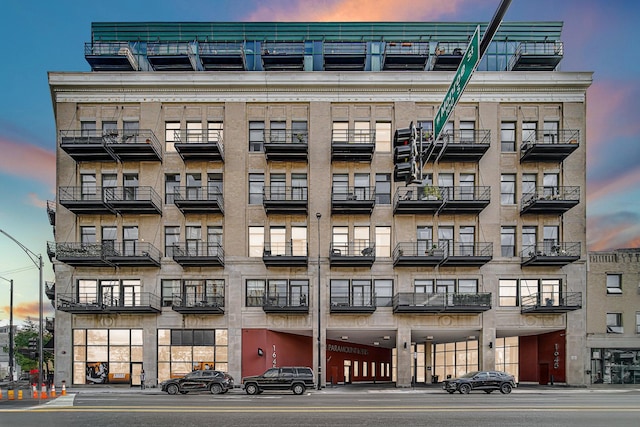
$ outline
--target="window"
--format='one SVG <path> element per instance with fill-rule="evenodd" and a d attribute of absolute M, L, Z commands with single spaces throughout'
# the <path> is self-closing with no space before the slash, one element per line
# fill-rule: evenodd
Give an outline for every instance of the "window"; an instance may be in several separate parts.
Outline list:
<path fill-rule="evenodd" d="M 291 229 L 292 255 L 293 256 L 307 256 L 307 226 L 292 226 Z"/>
<path fill-rule="evenodd" d="M 360 143 L 373 143 L 372 137 L 372 133 L 370 129 L 370 122 L 366 121 L 354 121 L 354 138 L 353 142 Z"/>
<path fill-rule="evenodd" d="M 265 123 L 262 121 L 250 121 L 249 124 L 249 152 L 258 152 L 263 151 L 264 139 Z"/>
<path fill-rule="evenodd" d="M 273 173 L 269 175 L 270 183 L 270 192 L 269 196 L 270 200 L 286 200 L 286 174 L 282 173 Z"/>
<path fill-rule="evenodd" d="M 246 280 L 246 307 L 262 307 L 264 299 L 265 293 L 265 280 Z"/>
<path fill-rule="evenodd" d="M 203 143 L 202 123 L 200 122 L 186 122 L 186 142 L 193 143 Z"/>
<path fill-rule="evenodd" d="M 95 121 L 82 121 L 81 124 L 81 136 L 86 137 L 92 137 L 97 136 L 97 134 L 96 130 L 97 130 Z"/>
<path fill-rule="evenodd" d="M 102 187 L 103 197 L 107 200 L 112 200 L 115 198 L 115 194 L 117 185 L 117 174 L 113 173 L 102 173 Z"/>
<path fill-rule="evenodd" d="M 139 255 L 137 246 L 138 246 L 138 226 L 128 226 L 123 228 L 123 248 L 126 255 L 130 256 Z"/>
<path fill-rule="evenodd" d="M 391 123 L 385 122 L 375 122 L 375 152 L 391 152 Z"/>
<path fill-rule="evenodd" d="M 78 302 L 81 304 L 91 304 L 97 302 L 97 280 L 78 280 Z"/>
<path fill-rule="evenodd" d="M 163 279 L 161 282 L 161 291 L 162 305 L 165 307 L 173 305 L 173 301 L 174 293 L 177 297 L 180 293 L 180 280 L 176 279 L 167 280 Z"/>
<path fill-rule="evenodd" d="M 433 280 L 427 279 L 429 280 L 415 280 L 414 283 L 414 292 L 417 293 L 433 293 Z"/>
<path fill-rule="evenodd" d="M 363 254 L 364 249 L 369 249 L 370 239 L 370 227 L 366 226 L 355 226 L 354 229 L 354 253 L 351 255 L 358 255 Z"/>
<path fill-rule="evenodd" d="M 522 143 L 536 143 L 536 138 L 537 122 L 522 122 Z"/>
<path fill-rule="evenodd" d="M 536 188 L 537 174 L 522 174 L 522 193 L 523 197 L 530 198 L 536 194 Z"/>
<path fill-rule="evenodd" d="M 214 122 L 208 122 L 207 127 L 208 125 L 207 140 L 210 143 L 217 143 L 222 144 L 223 140 L 223 122 L 212 121 Z"/>
<path fill-rule="evenodd" d="M 606 315 L 607 329 L 607 333 L 611 333 L 620 334 L 624 333 L 622 322 L 622 313 L 607 313 Z"/>
<path fill-rule="evenodd" d="M 223 231 L 221 226 L 207 226 L 207 256 L 213 257 L 222 255 L 220 254 L 219 249 L 222 245 L 222 239 Z"/>
<path fill-rule="evenodd" d="M 459 236 L 460 240 L 459 245 L 459 255 L 465 256 L 470 255 L 474 255 L 475 230 L 475 226 L 460 226 L 459 231 Z"/>
<path fill-rule="evenodd" d="M 139 133 L 139 121 L 123 121 L 123 137 L 125 142 L 132 141 L 130 142 L 135 142 L 137 137 Z"/>
<path fill-rule="evenodd" d="M 138 177 L 138 173 L 132 173 L 130 174 L 123 174 L 123 196 L 124 200 L 129 201 L 133 201 L 137 200 L 138 184 L 139 186 Z"/>
<path fill-rule="evenodd" d="M 517 284 L 518 286 L 517 280 L 513 279 L 500 279 L 499 282 L 499 305 L 506 307 L 515 307 L 518 305 L 517 302 L 517 289 L 518 291 Z"/>
<path fill-rule="evenodd" d="M 515 234 L 516 230 L 515 227 L 509 226 L 502 226 L 501 229 L 501 256 L 506 257 L 515 257 Z"/>
<path fill-rule="evenodd" d="M 95 200 L 98 198 L 97 191 L 96 174 L 81 174 L 81 200 Z"/>
<path fill-rule="evenodd" d="M 174 203 L 176 196 L 179 195 L 180 179 L 180 174 L 165 174 L 165 203 L 170 204 Z"/>
<path fill-rule="evenodd" d="M 441 193 L 445 200 L 454 200 L 454 173 L 438 173 L 438 185 L 440 188 Z"/>
<path fill-rule="evenodd" d="M 249 257 L 262 257 L 264 248 L 264 227 L 260 226 L 250 226 L 249 229 Z"/>
<path fill-rule="evenodd" d="M 267 303 L 270 305 L 281 306 L 304 307 L 308 305 L 308 299 L 309 287 L 308 280 L 299 280 L 273 279 L 268 281 L 267 288 Z"/>
<path fill-rule="evenodd" d="M 417 251 L 416 255 L 419 256 L 428 255 L 431 250 L 435 249 L 433 243 L 433 228 L 430 226 L 418 226 L 416 231 L 417 239 Z"/>
<path fill-rule="evenodd" d="M 471 121 L 460 121 L 460 142 L 469 144 L 475 142 L 475 122 Z"/>
<path fill-rule="evenodd" d="M 543 130 L 544 136 L 543 134 L 544 142 L 547 143 L 554 144 L 559 142 L 558 138 L 559 136 L 558 127 L 559 129 L 559 123 L 555 121 L 548 121 L 550 122 L 545 121 L 543 125 Z"/>
<path fill-rule="evenodd" d="M 174 145 L 175 142 L 179 141 L 180 123 L 178 122 L 165 122 L 165 148 L 166 152 L 176 152 Z"/>
<path fill-rule="evenodd" d="M 249 176 L 249 204 L 262 204 L 263 200 L 264 178 L 264 174 L 250 173 Z"/>
<path fill-rule="evenodd" d="M 117 227 L 113 226 L 102 226 L 102 248 L 103 252 L 115 255 L 116 251 Z"/>
<path fill-rule="evenodd" d="M 448 255 L 453 255 L 453 249 L 454 251 L 453 242 L 453 233 L 454 231 L 452 226 L 438 226 L 438 242 L 440 247 L 445 249 Z"/>
<path fill-rule="evenodd" d="M 116 136 L 118 135 L 117 122 L 115 121 L 102 121 L 102 133 L 103 135 Z"/>
<path fill-rule="evenodd" d="M 421 127 L 422 131 L 422 140 L 423 142 L 427 142 L 430 137 L 432 136 L 433 128 L 433 122 L 430 120 L 418 120 L 416 126 L 420 129 Z"/>
<path fill-rule="evenodd" d="M 355 306 L 359 307 L 372 306 L 372 284 L 371 280 L 348 280 L 331 280 L 330 285 L 330 298 L 332 306 Z"/>
<path fill-rule="evenodd" d="M 334 226 L 332 230 L 332 251 L 337 254 L 348 255 L 349 242 L 348 231 L 348 227 L 338 226 Z"/>
<path fill-rule="evenodd" d="M 375 174 L 375 205 L 387 204 L 391 204 L 391 174 Z"/>
<path fill-rule="evenodd" d="M 356 200 L 370 200 L 370 175 L 367 173 L 355 173 L 354 176 L 354 189 Z"/>
<path fill-rule="evenodd" d="M 524 256 L 532 256 L 536 255 L 537 228 L 536 226 L 522 226 L 522 248 Z"/>
<path fill-rule="evenodd" d="M 186 175 L 186 200 L 201 200 L 201 196 L 202 180 L 200 173 L 190 173 Z"/>
<path fill-rule="evenodd" d="M 640 334 L 640 312 L 636 312 L 636 334 Z"/>
<path fill-rule="evenodd" d="M 348 133 L 348 122 L 333 122 L 332 133 L 332 143 L 345 143 L 349 142 Z"/>
<path fill-rule="evenodd" d="M 292 200 L 308 200 L 307 173 L 291 173 L 291 183 L 292 187 L 291 194 Z"/>
<path fill-rule="evenodd" d="M 470 293 L 474 294 L 478 292 L 478 283 L 476 279 L 459 279 L 458 282 L 458 292 L 461 293 Z"/>
<path fill-rule="evenodd" d="M 501 152 L 515 152 L 515 122 L 501 122 Z"/>
<path fill-rule="evenodd" d="M 515 204 L 515 174 L 501 174 L 501 205 L 508 205 Z"/>
<path fill-rule="evenodd" d="M 376 257 L 391 257 L 391 228 L 387 226 L 375 226 L 375 243 Z"/>
<path fill-rule="evenodd" d="M 96 237 L 96 228 L 93 226 L 82 226 L 81 228 L 80 226 L 81 239 L 81 243 L 84 245 L 92 245 L 96 243 L 97 242 Z"/>
<path fill-rule="evenodd" d="M 279 143 L 281 144 L 286 142 L 286 122 L 282 121 L 271 121 L 270 124 L 269 137 L 270 135 L 269 142 L 272 143 Z"/>
<path fill-rule="evenodd" d="M 560 255 L 561 251 L 561 248 L 558 244 L 559 226 L 543 226 L 543 252 L 548 255 Z"/>
<path fill-rule="evenodd" d="M 185 226 L 185 249 L 188 256 L 202 256 L 201 248 L 202 235 L 200 226 Z"/>
<path fill-rule="evenodd" d="M 273 226 L 269 228 L 270 239 L 269 246 L 269 250 L 271 251 L 270 255 L 286 255 L 286 228 L 282 226 Z"/>
<path fill-rule="evenodd" d="M 307 121 L 292 121 L 292 142 L 297 143 L 308 144 L 308 125 Z"/>
<path fill-rule="evenodd" d="M 174 254 L 175 247 L 179 241 L 180 235 L 180 227 L 176 226 L 165 226 L 165 248 L 164 252 L 167 257 L 172 257 Z"/>
<path fill-rule="evenodd" d="M 621 274 L 606 274 L 606 282 L 607 294 L 622 294 L 621 283 Z"/>
<path fill-rule="evenodd" d="M 223 177 L 222 173 L 207 173 L 207 191 L 208 195 L 207 200 L 212 201 L 218 200 L 218 198 L 222 195 L 223 187 Z"/>
<path fill-rule="evenodd" d="M 475 174 L 469 173 L 460 173 L 460 187 L 459 192 L 460 192 L 459 196 L 458 196 L 460 200 L 475 200 Z"/>
<path fill-rule="evenodd" d="M 375 302 L 376 306 L 391 306 L 393 297 L 393 280 L 380 279 L 374 281 L 374 288 Z"/>
<path fill-rule="evenodd" d="M 349 192 L 348 179 L 349 178 L 347 174 L 333 174 L 332 179 L 332 195 L 333 199 L 342 200 L 346 200 L 350 196 Z"/>
<path fill-rule="evenodd" d="M 559 194 L 559 189 L 558 185 L 559 179 L 559 175 L 554 173 L 548 173 L 543 175 L 543 195 L 548 198 L 553 198 Z"/>

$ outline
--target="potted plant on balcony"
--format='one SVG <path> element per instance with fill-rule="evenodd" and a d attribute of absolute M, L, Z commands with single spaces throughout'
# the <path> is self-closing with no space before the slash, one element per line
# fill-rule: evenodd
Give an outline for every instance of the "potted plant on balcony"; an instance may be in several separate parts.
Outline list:
<path fill-rule="evenodd" d="M 423 188 L 423 193 L 422 200 L 440 200 L 442 197 L 441 192 L 440 194 L 439 188 L 431 185 L 425 185 Z"/>

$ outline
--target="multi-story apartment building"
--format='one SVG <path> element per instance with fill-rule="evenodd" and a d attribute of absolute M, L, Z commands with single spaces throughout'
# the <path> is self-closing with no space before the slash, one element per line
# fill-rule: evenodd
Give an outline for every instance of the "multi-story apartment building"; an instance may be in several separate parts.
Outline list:
<path fill-rule="evenodd" d="M 430 138 L 433 120 L 476 24 L 462 23 L 95 23 L 84 53 L 92 71 L 49 73 L 57 130 L 57 201 L 50 211 L 56 239 L 48 247 L 55 266 L 56 342 L 56 378 L 76 384 L 109 381 L 135 384 L 143 364 L 147 377 L 159 381 L 208 365 L 241 377 L 274 365 L 311 365 L 323 384 L 392 380 L 399 386 L 430 382 L 478 369 L 499 369 L 514 373 L 521 382 L 584 384 L 586 372 L 583 297 L 586 287 L 585 211 L 586 95 L 593 76 L 587 72 L 560 72 L 562 22 L 502 23 L 438 142 Z M 394 180 L 393 131 L 418 123 L 424 152 L 423 180 L 410 185 Z"/>
<path fill-rule="evenodd" d="M 640 248 L 592 252 L 588 253 L 587 278 L 588 284 L 585 306 L 588 310 L 586 332 L 586 345 L 591 364 L 588 369 L 591 383 L 618 384 L 640 384 Z"/>

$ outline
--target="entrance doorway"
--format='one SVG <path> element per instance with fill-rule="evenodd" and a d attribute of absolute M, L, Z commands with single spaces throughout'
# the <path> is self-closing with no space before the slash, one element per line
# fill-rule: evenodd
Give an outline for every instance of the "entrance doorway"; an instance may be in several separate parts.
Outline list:
<path fill-rule="evenodd" d="M 347 384 L 351 384 L 352 380 L 351 375 L 351 361 L 349 360 L 345 360 L 344 363 L 344 367 L 343 371 L 344 377 L 344 383 Z"/>
<path fill-rule="evenodd" d="M 539 384 L 542 385 L 547 385 L 549 381 L 549 364 L 547 363 L 541 363 L 539 366 Z"/>
<path fill-rule="evenodd" d="M 135 362 L 137 363 L 131 363 L 131 386 L 140 386 L 141 384 L 141 378 L 140 376 L 143 368 L 143 364 L 141 363 Z"/>

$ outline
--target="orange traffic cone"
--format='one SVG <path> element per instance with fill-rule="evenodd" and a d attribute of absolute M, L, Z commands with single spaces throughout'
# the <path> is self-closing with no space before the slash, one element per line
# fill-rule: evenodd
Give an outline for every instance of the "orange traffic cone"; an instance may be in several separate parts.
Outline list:
<path fill-rule="evenodd" d="M 64 379 L 62 382 L 62 387 L 61 394 L 62 396 L 66 396 L 66 385 Z"/>
<path fill-rule="evenodd" d="M 43 399 L 48 399 L 47 392 L 46 384 L 43 383 L 42 385 L 40 398 Z"/>
<path fill-rule="evenodd" d="M 15 394 L 14 390 L 8 390 L 7 395 L 8 393 L 8 400 L 15 400 Z"/>
<path fill-rule="evenodd" d="M 55 398 L 56 396 L 55 384 L 52 383 L 51 385 L 50 396 L 51 398 Z"/>
<path fill-rule="evenodd" d="M 39 397 L 39 396 L 36 384 L 33 384 L 32 390 L 32 394 L 34 399 L 38 399 Z"/>
<path fill-rule="evenodd" d="M 23 398 L 23 392 L 20 388 L 20 390 L 18 390 L 18 400 L 22 400 Z"/>
<path fill-rule="evenodd" d="M 1 401 L 3 396 L 2 395 L 2 390 L 0 387 L 0 399 Z"/>

